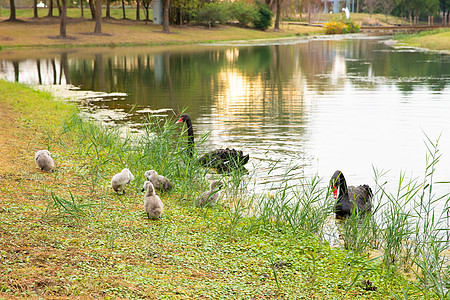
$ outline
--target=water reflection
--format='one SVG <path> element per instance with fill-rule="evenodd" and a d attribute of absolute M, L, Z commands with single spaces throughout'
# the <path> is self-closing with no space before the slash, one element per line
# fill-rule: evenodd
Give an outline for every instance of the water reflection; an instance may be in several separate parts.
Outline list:
<path fill-rule="evenodd" d="M 177 113 L 186 108 L 193 120 L 196 135 L 211 131 L 210 139 L 204 150 L 229 146 L 241 149 L 250 154 L 259 182 L 279 182 L 286 169 L 292 168 L 293 184 L 301 177 L 317 173 L 328 178 L 336 168 L 343 170 L 350 183 L 373 183 L 372 165 L 392 171 L 391 180 L 396 181 L 399 170 L 408 170 L 419 176 L 425 163 L 424 131 L 434 139 L 442 133 L 440 150 L 450 155 L 450 122 L 446 112 L 450 111 L 448 96 L 450 79 L 450 56 L 425 52 L 394 50 L 378 39 L 364 38 L 347 40 L 325 40 L 315 39 L 305 42 L 280 45 L 230 46 L 191 46 L 174 48 L 84 49 L 41 54 L 33 53 L 35 59 L 23 58 L 28 55 L 9 54 L 0 60 L 0 78 L 34 84 L 72 84 L 86 90 L 127 93 L 127 97 L 92 100 L 87 104 L 92 108 L 127 112 L 136 107 L 134 114 L 116 114 L 125 116 L 119 121 L 138 124 L 143 122 L 146 112 L 170 108 Z M 450 180 L 450 171 L 446 169 L 439 174 L 442 180 Z M 273 161 L 280 161 L 277 167 L 269 174 Z M 450 160 L 443 156 L 443 164 L 450 164 Z"/>

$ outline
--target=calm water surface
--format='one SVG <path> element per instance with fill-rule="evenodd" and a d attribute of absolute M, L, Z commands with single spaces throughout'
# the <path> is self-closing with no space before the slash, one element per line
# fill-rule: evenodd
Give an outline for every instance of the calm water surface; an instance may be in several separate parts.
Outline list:
<path fill-rule="evenodd" d="M 426 152 L 426 135 L 435 142 L 440 136 L 438 147 L 442 155 L 436 175 L 436 180 L 450 182 L 450 56 L 407 49 L 395 49 L 388 45 L 385 38 L 362 37 L 349 39 L 321 38 L 306 40 L 286 40 L 271 44 L 239 45 L 194 45 L 176 48 L 86 49 L 49 53 L 0 52 L 0 78 L 34 84 L 72 84 L 84 90 L 127 93 L 126 95 L 95 98 L 82 104 L 85 108 L 112 123 L 126 123 L 137 129 L 148 113 L 173 116 L 185 109 L 192 117 L 196 135 L 211 131 L 209 141 L 200 151 L 221 147 L 236 147 L 251 155 L 247 169 L 256 174 L 258 190 L 280 186 L 285 173 L 289 173 L 290 184 L 297 184 L 300 178 L 318 174 L 327 180 L 336 169 L 343 171 L 349 184 L 368 184 L 374 186 L 374 168 L 390 172 L 382 178 L 395 186 L 400 172 L 405 171 L 408 177 L 420 177 L 424 175 Z M 449 184 L 440 184 L 439 192 L 450 192 Z M 135 107 L 134 114 L 125 114 Z"/>

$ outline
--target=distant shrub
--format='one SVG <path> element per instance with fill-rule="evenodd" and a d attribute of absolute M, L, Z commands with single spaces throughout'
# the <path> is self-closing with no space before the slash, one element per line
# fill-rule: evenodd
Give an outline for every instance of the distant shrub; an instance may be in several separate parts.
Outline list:
<path fill-rule="evenodd" d="M 230 14 L 229 7 L 228 3 L 224 2 L 219 2 L 217 3 L 206 3 L 197 11 L 197 15 L 196 19 L 198 23 L 207 25 L 210 27 L 214 27 L 217 23 L 221 24 L 225 24 L 230 18 Z"/>
<path fill-rule="evenodd" d="M 256 18 L 258 13 L 255 5 L 249 4 L 245 2 L 233 2 L 230 6 L 231 17 L 239 22 L 240 27 L 245 27 L 249 25 L 247 24 L 253 23 Z"/>
<path fill-rule="evenodd" d="M 347 19 L 349 20 L 338 20 L 329 22 L 324 24 L 326 34 L 341 34 L 352 33 L 356 33 L 360 32 L 360 26 L 352 22 L 351 19 Z"/>
<path fill-rule="evenodd" d="M 255 19 L 253 22 L 254 26 L 258 29 L 265 30 L 271 26 L 272 24 L 273 13 L 267 4 L 261 2 L 261 1 L 257 0 L 256 2 L 257 8 L 257 14 Z"/>

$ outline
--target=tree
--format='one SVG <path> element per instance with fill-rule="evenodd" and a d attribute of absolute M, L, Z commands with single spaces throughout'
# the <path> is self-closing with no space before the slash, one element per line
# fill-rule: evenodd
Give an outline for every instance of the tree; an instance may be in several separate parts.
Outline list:
<path fill-rule="evenodd" d="M 96 0 L 89 0 L 89 7 L 91 12 L 92 20 L 95 20 L 95 10 L 94 1 Z"/>
<path fill-rule="evenodd" d="M 58 10 L 58 16 L 62 15 L 61 14 L 61 10 L 62 11 L 61 5 L 59 0 L 56 0 L 56 2 Z"/>
<path fill-rule="evenodd" d="M 110 13 L 110 6 L 111 0 L 106 0 L 106 16 L 105 14 L 106 19 L 110 19 L 111 18 Z"/>
<path fill-rule="evenodd" d="M 365 5 L 370 15 L 370 18 L 372 18 L 373 13 L 377 5 L 377 4 L 376 0 L 365 0 Z"/>
<path fill-rule="evenodd" d="M 101 34 L 102 32 L 102 0 L 95 0 L 95 25 L 94 34 Z"/>
<path fill-rule="evenodd" d="M 60 16 L 60 37 L 62 38 L 66 38 L 66 24 L 67 4 L 67 0 L 61 0 L 62 8 Z"/>
<path fill-rule="evenodd" d="M 48 12 L 47 17 L 53 17 L 53 0 L 49 0 L 49 4 L 48 6 L 49 8 Z"/>
<path fill-rule="evenodd" d="M 280 29 L 279 24 L 280 26 L 281 10 L 281 4 L 283 0 L 276 0 L 276 16 L 274 26 L 275 31 Z"/>
<path fill-rule="evenodd" d="M 170 0 L 164 0 L 164 11 L 163 28 L 163 32 L 166 33 L 170 33 L 169 26 L 169 16 Z"/>
<path fill-rule="evenodd" d="M 140 20 L 140 5 L 139 0 L 136 0 L 136 20 Z"/>
<path fill-rule="evenodd" d="M 380 0 L 379 4 L 386 19 L 386 22 L 388 22 L 388 15 L 390 15 L 394 8 L 397 6 L 398 2 L 397 0 Z"/>
<path fill-rule="evenodd" d="M 126 16 L 125 4 L 125 0 L 120 1 L 122 2 L 122 9 L 123 15 L 123 19 L 127 19 Z"/>
<path fill-rule="evenodd" d="M 17 21 L 16 15 L 16 11 L 15 4 L 14 0 L 10 0 L 10 16 L 8 20 L 12 22 Z"/>
<path fill-rule="evenodd" d="M 450 6 L 450 0 L 440 0 L 440 7 L 442 11 L 443 24 L 445 25 L 449 25 Z"/>
<path fill-rule="evenodd" d="M 33 18 L 38 18 L 38 13 L 37 0 L 33 0 Z"/>
<path fill-rule="evenodd" d="M 320 4 L 321 3 L 320 0 L 304 0 L 302 3 L 303 7 L 306 7 L 308 12 L 308 23 L 311 23 L 311 13 L 315 11 Z"/>
<path fill-rule="evenodd" d="M 153 1 L 151 0 L 142 0 L 142 5 L 144 9 L 145 15 L 145 20 L 147 25 L 147 21 L 150 21 L 149 17 L 149 13 L 150 3 Z"/>

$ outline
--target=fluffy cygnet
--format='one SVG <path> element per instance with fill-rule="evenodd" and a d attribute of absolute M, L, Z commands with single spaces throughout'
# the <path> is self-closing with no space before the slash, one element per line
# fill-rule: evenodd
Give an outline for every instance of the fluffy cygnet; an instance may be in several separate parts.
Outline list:
<path fill-rule="evenodd" d="M 119 173 L 114 175 L 111 181 L 111 185 L 114 190 L 118 193 L 121 191 L 125 194 L 125 189 L 126 185 L 134 179 L 134 177 L 130 171 L 129 169 L 125 168 Z"/>
<path fill-rule="evenodd" d="M 144 184 L 144 190 L 146 190 L 146 192 L 144 198 L 144 208 L 147 214 L 148 218 L 155 219 L 159 218 L 162 214 L 163 210 L 163 204 L 161 200 L 158 195 L 155 194 L 155 190 L 153 185 L 150 181 L 146 181 Z"/>
<path fill-rule="evenodd" d="M 155 170 L 150 170 L 145 172 L 145 176 L 147 180 L 151 182 L 156 190 L 167 192 L 171 190 L 173 186 L 169 179 L 163 176 L 158 174 Z"/>
<path fill-rule="evenodd" d="M 197 202 L 197 205 L 201 207 L 206 206 L 210 206 L 216 204 L 218 200 L 220 194 L 220 190 L 223 186 L 223 182 L 216 180 L 218 181 L 213 181 L 210 185 L 210 190 L 203 193 L 200 197 Z"/>
<path fill-rule="evenodd" d="M 35 153 L 35 160 L 36 164 L 42 171 L 49 172 L 53 172 L 54 166 L 54 161 L 49 151 L 47 150 L 40 150 Z"/>

